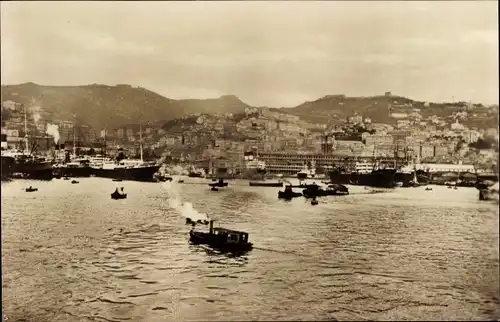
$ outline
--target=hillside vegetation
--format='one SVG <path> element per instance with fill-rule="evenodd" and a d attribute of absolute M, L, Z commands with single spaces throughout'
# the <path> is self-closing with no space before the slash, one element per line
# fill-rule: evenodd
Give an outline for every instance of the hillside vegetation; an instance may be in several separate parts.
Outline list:
<path fill-rule="evenodd" d="M 95 128 L 113 128 L 140 121 L 169 120 L 197 113 L 212 113 L 241 112 L 249 106 L 234 96 L 230 95 L 212 99 L 194 99 L 176 100 L 167 98 L 147 89 L 125 85 L 112 86 L 95 84 L 82 86 L 44 86 L 31 83 L 17 85 L 2 85 L 1 89 L 2 101 L 11 100 L 22 104 L 29 105 L 34 101 L 39 105 L 48 119 L 53 120 L 76 120 L 81 123 L 90 125 Z"/>

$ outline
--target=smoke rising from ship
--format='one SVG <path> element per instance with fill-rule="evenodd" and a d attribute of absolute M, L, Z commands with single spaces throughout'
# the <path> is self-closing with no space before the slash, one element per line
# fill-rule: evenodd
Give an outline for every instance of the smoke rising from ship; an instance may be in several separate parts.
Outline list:
<path fill-rule="evenodd" d="M 179 192 L 176 188 L 175 184 L 169 182 L 165 182 L 163 185 L 165 188 L 169 196 L 168 200 L 169 206 L 177 211 L 181 215 L 186 218 L 188 218 L 194 221 L 200 220 L 205 221 L 211 220 L 210 219 L 207 214 L 198 212 L 195 208 L 194 210 L 192 203 L 188 202 L 183 203 Z"/>
<path fill-rule="evenodd" d="M 60 137 L 60 135 L 58 129 L 58 125 L 49 123 L 47 125 L 46 134 L 47 134 L 53 137 L 54 139 L 55 144 L 58 144 Z"/>

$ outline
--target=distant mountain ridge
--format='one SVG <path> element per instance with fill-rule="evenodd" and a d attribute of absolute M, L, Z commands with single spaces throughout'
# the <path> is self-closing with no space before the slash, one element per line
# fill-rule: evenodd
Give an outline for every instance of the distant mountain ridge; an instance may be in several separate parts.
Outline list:
<path fill-rule="evenodd" d="M 33 98 L 42 107 L 48 120 L 68 120 L 90 125 L 96 129 L 113 128 L 150 121 L 167 121 L 198 113 L 205 114 L 243 113 L 246 108 L 253 108 L 233 95 L 225 95 L 218 98 L 198 99 L 171 99 L 144 88 L 123 84 L 113 86 L 97 84 L 77 86 L 47 86 L 30 83 L 16 85 L 1 85 L 2 101 L 10 100 L 27 105 L 32 103 Z M 305 102 L 293 108 L 268 108 L 274 111 L 295 115 L 306 121 L 317 123 L 325 123 L 338 122 L 356 113 L 377 123 L 395 124 L 397 120 L 390 113 L 418 113 L 425 119 L 434 115 L 451 120 L 454 114 L 460 111 L 467 111 L 471 116 L 466 123 L 478 127 L 498 127 L 498 108 L 488 108 L 475 103 L 473 110 L 467 102 L 441 103 L 428 103 L 399 96 L 386 95 L 367 97 L 350 97 L 343 95 L 327 95 L 316 100 Z"/>
<path fill-rule="evenodd" d="M 160 120 L 169 120 L 197 113 L 240 113 L 250 106 L 232 94 L 210 99 L 182 99 L 178 100 L 167 98 L 149 90 L 124 84 L 113 86 L 97 84 L 77 86 L 47 86 L 30 83 L 16 85 L 1 85 L 1 92 L 2 101 L 10 100 L 27 105 L 32 104 L 33 98 L 40 106 L 50 120 L 63 120 L 74 121 L 76 116 L 76 121 L 97 128 L 115 128 L 126 124 Z"/>
<path fill-rule="evenodd" d="M 365 118 L 370 118 L 373 123 L 396 124 L 397 118 L 390 116 L 396 114 L 410 114 L 415 113 L 420 115 L 423 121 L 434 115 L 445 119 L 452 120 L 454 115 L 458 112 L 467 112 L 469 117 L 463 122 L 471 126 L 478 127 L 498 127 L 498 104 L 493 108 L 486 107 L 481 104 L 472 104 L 465 102 L 457 102 L 437 103 L 413 100 L 402 96 L 385 95 L 366 97 L 350 97 L 343 95 L 328 95 L 313 101 L 305 102 L 295 107 L 286 109 L 287 113 L 298 116 L 311 122 L 323 123 L 339 121 L 355 114 L 361 115 Z M 282 111 L 284 109 L 272 109 Z"/>

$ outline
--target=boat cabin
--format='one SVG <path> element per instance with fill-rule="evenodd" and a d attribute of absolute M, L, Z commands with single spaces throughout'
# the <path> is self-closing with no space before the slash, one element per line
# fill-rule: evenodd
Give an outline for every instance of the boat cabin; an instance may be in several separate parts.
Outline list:
<path fill-rule="evenodd" d="M 246 243 L 248 242 L 248 234 L 243 232 L 231 230 L 223 228 L 212 228 L 211 234 L 216 235 L 214 236 L 219 236 L 224 239 L 227 244 L 231 244 Z"/>

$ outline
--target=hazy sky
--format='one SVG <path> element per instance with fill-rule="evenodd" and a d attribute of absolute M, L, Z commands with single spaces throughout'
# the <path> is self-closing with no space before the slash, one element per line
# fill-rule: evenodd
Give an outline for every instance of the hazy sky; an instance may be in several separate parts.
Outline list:
<path fill-rule="evenodd" d="M 78 85 L 96 83 L 113 85 L 123 83 L 145 87 L 170 98 L 202 98 L 233 94 L 250 104 L 261 106 L 292 106 L 330 94 L 340 94 L 366 96 L 380 94 L 388 91 L 415 99 L 436 101 L 469 100 L 486 103 L 498 103 L 498 17 L 496 1 L 380 2 L 263 2 L 226 2 L 1 2 L 1 68 L 2 84 L 16 84 L 30 81 L 46 85 Z"/>

